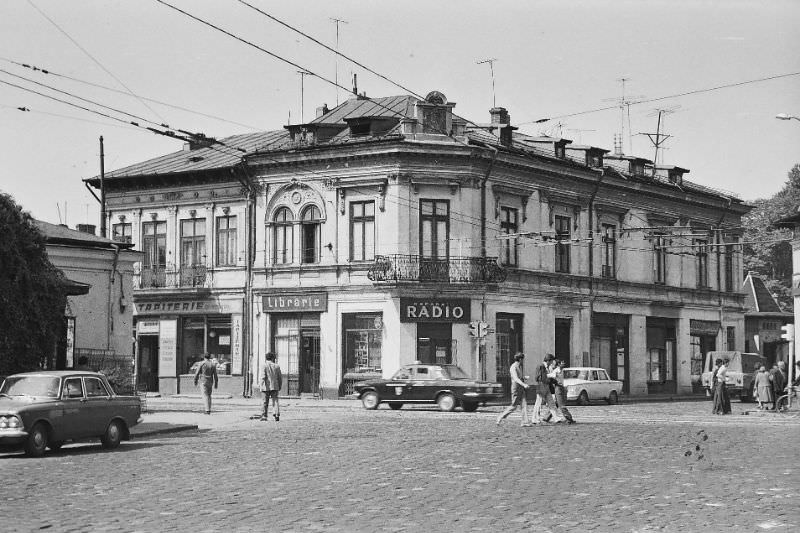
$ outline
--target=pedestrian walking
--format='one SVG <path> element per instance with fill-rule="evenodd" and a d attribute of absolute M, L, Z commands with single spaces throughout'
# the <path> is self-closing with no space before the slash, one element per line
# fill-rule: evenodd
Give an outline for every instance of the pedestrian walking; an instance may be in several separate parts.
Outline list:
<path fill-rule="evenodd" d="M 720 392 L 722 404 L 722 415 L 731 414 L 731 409 L 730 396 L 727 387 L 727 373 L 730 360 L 727 358 L 723 358 L 722 363 L 717 373 L 717 377 L 721 386 L 720 388 Z"/>
<path fill-rule="evenodd" d="M 564 385 L 563 370 L 565 363 L 563 360 L 556 360 L 552 371 L 550 372 L 549 377 L 555 381 L 554 386 L 555 391 L 554 396 L 556 406 L 568 424 L 572 424 L 576 423 L 567 407 L 566 394 L 566 389 Z"/>
<path fill-rule="evenodd" d="M 549 411 L 549 415 L 544 419 L 545 423 L 555 417 L 557 422 L 561 422 L 565 419 L 557 412 L 555 404 L 553 400 L 553 396 L 550 392 L 548 374 L 550 371 L 549 365 L 556 359 L 553 354 L 547 354 L 542 363 L 538 365 L 535 373 L 534 382 L 536 390 L 536 398 L 533 415 L 533 423 L 537 424 L 543 421 L 540 414 L 541 406 L 546 405 Z"/>
<path fill-rule="evenodd" d="M 772 392 L 773 410 L 777 410 L 777 399 L 782 395 L 786 385 L 786 380 L 787 378 L 785 370 L 785 362 L 780 361 L 776 364 L 775 364 L 769 374 L 770 379 L 772 386 Z"/>
<path fill-rule="evenodd" d="M 711 385 L 713 393 L 713 403 L 712 414 L 724 414 L 724 402 L 722 389 L 724 389 L 725 385 L 724 376 L 722 379 L 722 385 L 720 388 L 720 383 L 719 372 L 723 362 L 721 358 L 716 359 L 711 378 Z"/>
<path fill-rule="evenodd" d="M 194 380 L 195 387 L 202 379 L 202 392 L 205 409 L 205 414 L 211 414 L 211 406 L 212 384 L 214 389 L 218 388 L 218 377 L 215 362 L 211 360 L 211 356 L 208 352 L 203 354 L 204 359 L 203 363 L 196 369 Z"/>
<path fill-rule="evenodd" d="M 531 426 L 528 414 L 526 392 L 529 387 L 525 382 L 525 377 L 523 371 L 523 363 L 525 356 L 521 351 L 514 355 L 514 363 L 510 365 L 511 388 L 511 404 L 497 417 L 496 424 L 498 425 L 515 410 L 517 406 L 521 406 L 522 418 L 521 426 L 526 427 Z"/>
<path fill-rule="evenodd" d="M 263 394 L 263 403 L 262 414 L 259 420 L 264 421 L 268 421 L 268 405 L 271 399 L 273 407 L 273 416 L 276 422 L 280 420 L 279 392 L 282 386 L 282 372 L 280 367 L 276 362 L 276 356 L 272 351 L 266 354 L 266 363 L 262 375 L 260 389 Z"/>
<path fill-rule="evenodd" d="M 764 365 L 761 365 L 755 377 L 754 384 L 754 388 L 756 396 L 756 399 L 759 405 L 759 409 L 764 409 L 764 404 L 773 401 L 773 396 L 772 383 Z"/>

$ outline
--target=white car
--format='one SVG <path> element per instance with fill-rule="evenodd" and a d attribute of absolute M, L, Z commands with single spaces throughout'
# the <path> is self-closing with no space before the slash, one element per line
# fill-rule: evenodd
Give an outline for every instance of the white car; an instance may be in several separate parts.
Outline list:
<path fill-rule="evenodd" d="M 605 369 L 594 367 L 569 367 L 563 369 L 564 384 L 568 401 L 576 401 L 581 405 L 587 405 L 594 400 L 603 400 L 611 404 L 616 404 L 622 391 L 622 382 L 610 379 Z"/>

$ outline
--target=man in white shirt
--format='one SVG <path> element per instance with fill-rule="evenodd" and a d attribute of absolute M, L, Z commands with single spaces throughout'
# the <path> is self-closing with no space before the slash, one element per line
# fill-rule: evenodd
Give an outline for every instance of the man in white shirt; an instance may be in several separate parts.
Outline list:
<path fill-rule="evenodd" d="M 522 414 L 522 426 L 527 427 L 532 425 L 529 420 L 527 407 L 526 392 L 529 387 L 525 382 L 522 365 L 525 355 L 519 351 L 514 357 L 515 362 L 510 366 L 511 388 L 511 405 L 504 410 L 498 417 L 496 421 L 498 425 L 515 410 L 517 406 L 521 406 Z"/>

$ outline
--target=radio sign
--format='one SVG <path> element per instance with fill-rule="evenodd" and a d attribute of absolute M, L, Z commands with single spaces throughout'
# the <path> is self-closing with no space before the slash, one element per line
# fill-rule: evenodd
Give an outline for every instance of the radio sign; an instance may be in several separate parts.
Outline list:
<path fill-rule="evenodd" d="M 400 303 L 401 309 L 400 316 L 401 322 L 424 322 L 428 321 L 435 322 L 470 323 L 470 299 L 437 299 L 433 300 L 412 298 L 400 298 Z"/>

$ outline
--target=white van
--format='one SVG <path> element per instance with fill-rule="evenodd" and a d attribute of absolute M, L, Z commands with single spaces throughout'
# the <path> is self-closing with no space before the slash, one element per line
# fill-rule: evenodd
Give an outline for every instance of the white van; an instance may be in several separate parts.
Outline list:
<path fill-rule="evenodd" d="M 733 395 L 738 395 L 741 401 L 748 401 L 752 400 L 753 379 L 754 373 L 762 364 L 766 366 L 766 358 L 759 354 L 734 351 L 712 351 L 707 353 L 702 375 L 702 385 L 711 390 L 711 379 L 715 360 L 729 358 L 726 383 L 728 391 Z"/>

